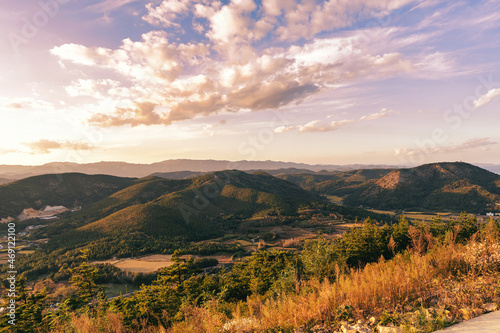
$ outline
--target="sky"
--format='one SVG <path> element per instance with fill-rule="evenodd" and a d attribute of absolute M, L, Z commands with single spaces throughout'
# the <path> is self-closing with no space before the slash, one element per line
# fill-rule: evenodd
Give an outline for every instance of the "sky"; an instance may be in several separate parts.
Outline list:
<path fill-rule="evenodd" d="M 39 0 L 39 1 L 0 1 L 0 164 L 37 165 L 52 162 L 74 162 L 123 161 L 135 163 L 151 163 L 169 159 L 268 160 L 323 164 L 371 164 L 414 165 L 443 161 L 463 161 L 473 163 L 500 163 L 500 0 L 445 1 L 437 0 L 232 0 L 228 1 L 162 0 Z"/>

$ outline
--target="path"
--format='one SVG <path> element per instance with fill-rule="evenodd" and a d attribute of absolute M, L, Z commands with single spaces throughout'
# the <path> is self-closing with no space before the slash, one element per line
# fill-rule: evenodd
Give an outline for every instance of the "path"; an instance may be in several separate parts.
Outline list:
<path fill-rule="evenodd" d="M 447 328 L 443 330 L 436 331 L 433 333 L 500 333 L 500 311 L 495 311 L 472 319 L 452 326 Z"/>

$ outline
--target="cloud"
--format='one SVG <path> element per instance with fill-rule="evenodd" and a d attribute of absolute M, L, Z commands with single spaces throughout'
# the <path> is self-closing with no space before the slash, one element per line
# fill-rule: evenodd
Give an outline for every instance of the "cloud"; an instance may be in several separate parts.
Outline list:
<path fill-rule="evenodd" d="M 395 150 L 395 155 L 398 156 L 404 155 L 409 156 L 420 154 L 432 155 L 437 154 L 464 153 L 465 151 L 481 149 L 484 150 L 488 150 L 492 146 L 498 144 L 489 138 L 474 138 L 466 141 L 460 144 L 455 144 L 443 146 L 427 147 L 422 148 L 418 149 L 413 149 L 401 148 Z"/>
<path fill-rule="evenodd" d="M 25 98 L 21 99 L 8 100 L 0 105 L 3 107 L 14 109 L 23 109 L 44 110 L 53 110 L 54 106 L 53 104 L 44 100 L 31 98 Z"/>
<path fill-rule="evenodd" d="M 280 15 L 284 12 L 282 19 L 285 23 L 276 29 L 276 34 L 283 40 L 288 40 L 295 41 L 301 38 L 308 39 L 323 31 L 327 31 L 352 26 L 358 20 L 373 18 L 384 16 L 389 12 L 415 1 L 413 0 L 370 0 L 352 1 L 348 0 L 332 1 L 323 1 L 319 3 L 313 0 L 304 0 L 293 4 L 289 1 L 272 1 L 273 5 L 265 7 L 268 13 L 276 14 Z"/>
<path fill-rule="evenodd" d="M 139 0 L 106 0 L 90 6 L 88 8 L 89 10 L 97 12 L 106 12 L 115 10 L 130 3 L 136 2 Z"/>
<path fill-rule="evenodd" d="M 62 149 L 67 150 L 93 150 L 94 147 L 85 142 L 73 141 L 55 141 L 43 139 L 38 141 L 29 143 L 23 143 L 31 149 L 33 154 L 47 154 L 54 150 Z"/>
<path fill-rule="evenodd" d="M 327 124 L 322 124 L 318 121 L 312 121 L 302 126 L 299 126 L 298 131 L 299 133 L 316 132 L 327 132 L 336 130 L 341 127 L 350 123 L 354 122 L 354 120 L 343 120 L 341 121 L 333 121 Z"/>
<path fill-rule="evenodd" d="M 8 149 L 0 148 L 0 155 L 4 155 L 12 153 L 16 153 L 20 151 L 13 149 Z"/>
<path fill-rule="evenodd" d="M 387 116 L 394 112 L 393 110 L 389 110 L 385 108 L 383 108 L 380 112 L 374 113 L 370 115 L 360 117 L 360 121 L 367 120 L 374 120 L 382 118 Z"/>
<path fill-rule="evenodd" d="M 193 1 L 189 0 L 164 0 L 160 5 L 156 6 L 152 3 L 147 4 L 146 7 L 148 11 L 147 15 L 143 16 L 143 20 L 154 26 L 169 27 L 173 26 L 180 27 L 180 24 L 175 21 L 178 17 L 185 13 L 189 11 L 189 7 Z"/>
<path fill-rule="evenodd" d="M 100 99 L 108 111 L 94 114 L 90 120 L 93 124 L 104 127 L 113 126 L 163 125 L 222 112 L 255 111 L 278 108 L 294 103 L 299 103 L 309 96 L 343 85 L 353 84 L 361 81 L 381 79 L 424 70 L 422 63 L 446 65 L 447 58 L 438 54 L 421 54 L 410 59 L 398 50 L 412 43 L 423 43 L 427 37 L 402 40 L 403 28 L 379 27 L 339 33 L 334 37 L 314 37 L 317 33 L 351 25 L 356 20 L 373 15 L 383 16 L 412 1 L 406 0 L 340 1 L 333 8 L 330 2 L 277 0 L 269 0 L 258 6 L 251 0 L 235 0 L 225 4 L 215 1 L 166 0 L 147 6 L 148 13 L 143 19 L 154 25 L 179 29 L 190 29 L 184 24 L 180 27 L 179 22 L 190 16 L 196 34 L 203 33 L 202 42 L 174 42 L 166 31 L 151 31 L 142 35 L 140 41 L 124 40 L 117 48 L 91 47 L 75 44 L 65 44 L 52 48 L 51 53 L 60 59 L 64 66 L 72 65 L 85 74 L 65 89 L 70 96 L 90 96 Z M 266 36 L 278 42 L 279 48 L 268 42 L 257 48 L 254 42 Z M 292 22 L 301 22 L 302 14 L 307 22 L 317 28 L 295 27 Z M 113 77 L 113 81 L 88 78 L 95 72 Z M 288 31 L 287 43 L 280 41 L 279 28 Z M 328 19 L 323 12 L 334 13 L 340 20 Z M 298 38 L 310 38 L 299 43 L 293 42 Z"/>
<path fill-rule="evenodd" d="M 484 95 L 480 97 L 476 100 L 473 102 L 475 107 L 478 108 L 485 105 L 489 103 L 495 98 L 499 96 L 500 96 L 500 88 L 495 88 L 497 89 L 492 89 L 490 90 Z"/>
<path fill-rule="evenodd" d="M 95 48 L 88 48 L 82 45 L 66 44 L 51 49 L 51 53 L 63 60 L 69 61 L 76 64 L 112 70 L 133 81 L 153 84 L 158 83 L 166 84 L 175 80 L 182 71 L 184 64 L 195 64 L 198 58 L 204 57 L 208 53 L 208 49 L 203 43 L 193 44 L 183 44 L 169 43 L 166 32 L 153 31 L 142 35 L 142 42 L 134 42 L 129 39 L 123 40 L 122 46 L 116 50 L 101 47 Z"/>
<path fill-rule="evenodd" d="M 165 124 L 169 123 L 167 119 L 162 119 L 160 115 L 155 110 L 157 106 L 156 104 L 148 102 L 142 103 L 135 103 L 135 107 L 129 108 L 117 108 L 114 115 L 97 114 L 90 119 L 90 123 L 103 127 L 110 127 L 128 125 L 132 127 L 140 125 L 144 125 Z"/>
<path fill-rule="evenodd" d="M 300 135 L 300 133 L 317 132 L 328 132 L 337 130 L 337 129 L 346 125 L 358 122 L 370 121 L 379 119 L 385 117 L 394 112 L 395 111 L 384 108 L 379 112 L 375 113 L 365 116 L 363 116 L 358 119 L 354 119 L 328 122 L 326 123 L 316 120 L 310 122 L 304 125 L 288 126 L 281 126 L 274 129 L 275 134 L 280 134 L 285 133 L 292 130 L 297 130 Z"/>
<path fill-rule="evenodd" d="M 103 97 L 103 94 L 108 94 L 112 93 L 112 90 L 120 85 L 118 81 L 107 79 L 98 80 L 88 79 L 79 79 L 68 86 L 65 89 L 68 95 L 72 97 L 83 96 L 89 96 L 97 98 Z"/>

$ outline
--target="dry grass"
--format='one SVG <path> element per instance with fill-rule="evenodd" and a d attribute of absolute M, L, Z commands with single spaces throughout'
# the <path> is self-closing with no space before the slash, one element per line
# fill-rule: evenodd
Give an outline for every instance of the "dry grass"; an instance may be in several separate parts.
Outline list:
<path fill-rule="evenodd" d="M 497 247 L 484 250 L 471 259 L 468 247 L 474 245 L 458 245 L 452 242 L 447 245 L 436 246 L 426 233 L 419 234 L 415 231 L 412 236 L 417 249 L 411 253 L 400 254 L 390 261 L 383 261 L 368 265 L 362 269 L 353 269 L 347 274 L 339 274 L 334 282 L 309 281 L 302 284 L 298 294 L 284 296 L 280 298 L 263 300 L 259 297 L 249 298 L 246 304 L 249 310 L 250 316 L 243 317 L 238 313 L 233 313 L 233 319 L 226 322 L 224 332 L 249 332 L 290 331 L 301 327 L 310 328 L 319 323 L 329 323 L 338 329 L 339 309 L 352 309 L 348 315 L 353 319 L 366 319 L 372 316 L 378 318 L 385 313 L 398 313 L 401 325 L 411 330 L 418 326 L 422 332 L 429 332 L 440 325 L 448 325 L 452 322 L 466 320 L 483 313 L 481 305 L 487 302 L 500 302 L 498 263 L 495 256 L 491 256 L 492 251 L 498 254 Z M 487 271 L 482 263 L 478 269 L 477 262 L 484 263 L 484 253 L 490 256 L 493 270 Z M 202 332 L 205 326 L 193 327 L 190 332 Z M 169 332 L 180 332 L 176 324 Z M 489 244 L 498 244 L 498 239 Z M 482 243 L 488 242 L 483 238 Z M 430 304 L 438 306 L 433 308 Z M 188 316 L 187 321 L 191 322 Z"/>
<path fill-rule="evenodd" d="M 295 238 L 286 239 L 282 241 L 282 247 L 285 248 L 298 248 L 300 245 L 301 241 L 302 241 L 307 238 L 305 237 L 293 237 Z"/>

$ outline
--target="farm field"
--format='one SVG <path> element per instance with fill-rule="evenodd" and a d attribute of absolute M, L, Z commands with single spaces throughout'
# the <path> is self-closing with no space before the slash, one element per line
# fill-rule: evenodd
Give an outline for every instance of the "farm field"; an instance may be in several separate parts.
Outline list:
<path fill-rule="evenodd" d="M 171 259 L 171 255 L 154 254 L 142 257 L 134 258 L 125 258 L 96 261 L 92 262 L 92 264 L 110 264 L 124 271 L 132 273 L 151 273 L 165 267 L 171 266 L 174 263 Z M 206 258 L 215 258 L 221 263 L 227 263 L 231 262 L 231 258 L 229 255 L 207 256 Z M 183 255 L 181 258 L 188 259 L 190 255 Z M 192 255 L 195 260 L 201 258 L 200 256 Z"/>

